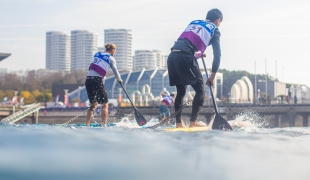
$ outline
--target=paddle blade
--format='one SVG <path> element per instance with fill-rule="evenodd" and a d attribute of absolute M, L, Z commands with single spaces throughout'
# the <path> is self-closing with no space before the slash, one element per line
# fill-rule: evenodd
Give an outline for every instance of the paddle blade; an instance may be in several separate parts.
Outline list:
<path fill-rule="evenodd" d="M 233 130 L 229 123 L 219 114 L 217 114 L 216 113 L 215 118 L 212 125 L 212 129 L 215 130 Z"/>
<path fill-rule="evenodd" d="M 135 118 L 138 125 L 141 126 L 145 125 L 147 121 L 146 120 L 143 116 L 139 111 L 135 109 Z"/>

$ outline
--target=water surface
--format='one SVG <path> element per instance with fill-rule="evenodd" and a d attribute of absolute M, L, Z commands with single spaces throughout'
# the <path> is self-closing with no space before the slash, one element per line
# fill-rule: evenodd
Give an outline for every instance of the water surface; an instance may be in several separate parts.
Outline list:
<path fill-rule="evenodd" d="M 133 120 L 124 119 L 114 127 L 100 128 L 86 128 L 78 127 L 74 128 L 54 126 L 13 126 L 4 124 L 0 124 L 0 179 L 20 179 L 31 180 L 36 179 L 53 180 L 57 179 L 122 180 L 190 180 L 214 180 L 255 180 L 270 179 L 289 180 L 293 179 L 304 180 L 310 179 L 310 143 L 309 139 L 310 128 L 263 128 L 262 123 L 257 123 L 248 118 L 238 117 L 235 122 L 245 126 L 235 127 L 235 131 L 230 132 L 216 131 L 209 131 L 193 133 L 183 132 L 167 132 L 162 129 L 151 130 L 139 128 Z"/>

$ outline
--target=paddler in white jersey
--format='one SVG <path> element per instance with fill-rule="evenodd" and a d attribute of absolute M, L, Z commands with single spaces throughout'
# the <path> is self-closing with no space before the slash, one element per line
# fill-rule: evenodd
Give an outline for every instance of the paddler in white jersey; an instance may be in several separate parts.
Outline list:
<path fill-rule="evenodd" d="M 94 58 L 89 68 L 89 72 L 86 79 L 85 84 L 86 89 L 88 96 L 90 104 L 91 104 L 87 111 L 86 126 L 89 126 L 91 118 L 98 104 L 102 104 L 101 115 L 102 121 L 102 125 L 106 127 L 108 116 L 108 97 L 103 83 L 103 79 L 107 72 L 110 66 L 115 76 L 118 83 L 122 83 L 122 80 L 116 66 L 116 62 L 113 56 L 116 51 L 116 44 L 105 44 L 106 51 L 105 53 L 97 52 L 94 56 Z"/>

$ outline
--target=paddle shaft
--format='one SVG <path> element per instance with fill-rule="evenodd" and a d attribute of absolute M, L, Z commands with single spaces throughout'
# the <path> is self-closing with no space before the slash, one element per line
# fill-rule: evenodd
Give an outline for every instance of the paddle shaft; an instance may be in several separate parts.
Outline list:
<path fill-rule="evenodd" d="M 219 114 L 218 111 L 217 105 L 214 97 L 213 90 L 211 86 L 212 85 L 208 85 L 210 88 L 211 95 L 215 111 L 216 114 Z M 207 79 L 209 78 L 208 75 L 207 69 L 205 63 L 203 56 L 202 58 L 201 56 L 203 64 L 205 71 Z"/>
<path fill-rule="evenodd" d="M 134 109 L 136 110 L 136 108 L 133 103 L 125 89 L 122 84 L 123 83 L 119 83 L 124 91 L 130 102 Z"/>

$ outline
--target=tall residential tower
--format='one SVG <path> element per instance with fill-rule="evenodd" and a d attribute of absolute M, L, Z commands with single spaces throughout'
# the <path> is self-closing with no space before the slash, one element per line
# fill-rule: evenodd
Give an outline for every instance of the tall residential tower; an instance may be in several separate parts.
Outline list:
<path fill-rule="evenodd" d="M 164 56 L 161 51 L 157 50 L 136 50 L 134 55 L 133 58 L 133 70 L 139 70 L 143 68 L 150 69 L 161 68 L 166 68 Z"/>
<path fill-rule="evenodd" d="M 67 34 L 63 32 L 53 31 L 49 31 L 51 32 L 46 32 L 46 69 L 53 70 L 58 70 L 70 72 L 70 36 Z"/>
<path fill-rule="evenodd" d="M 97 34 L 96 34 L 92 32 L 84 30 L 75 30 L 71 31 L 71 70 L 88 70 L 90 63 L 93 59 L 93 55 L 97 52 L 98 49 L 97 44 L 98 44 L 97 39 Z"/>
<path fill-rule="evenodd" d="M 116 53 L 114 56 L 115 60 L 116 58 L 117 68 L 121 71 L 128 71 L 132 70 L 132 34 L 131 30 L 125 29 L 108 29 L 104 30 L 104 44 L 112 43 L 116 45 L 117 47 Z"/>

